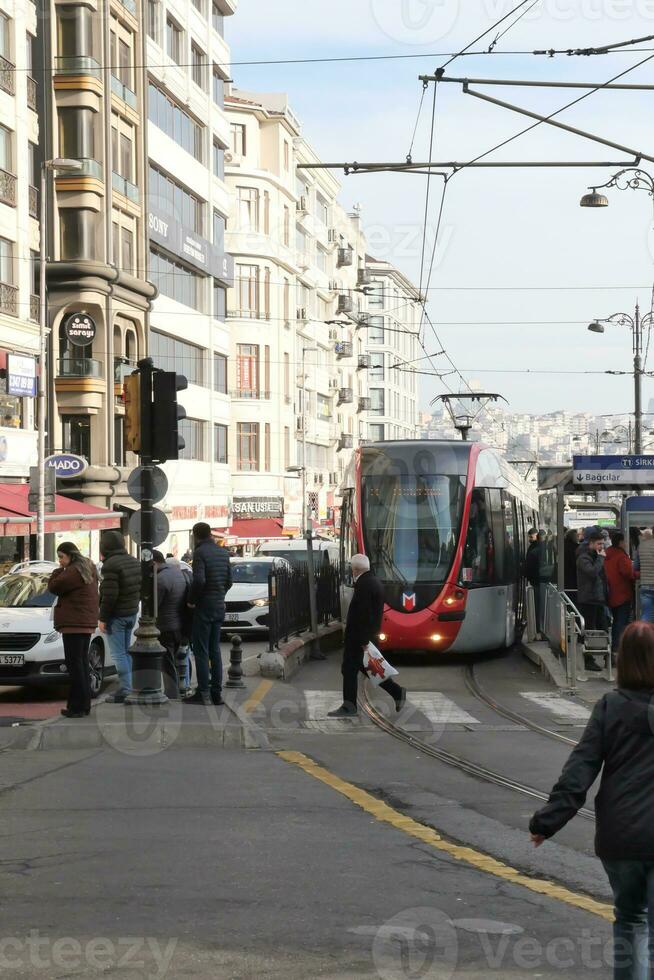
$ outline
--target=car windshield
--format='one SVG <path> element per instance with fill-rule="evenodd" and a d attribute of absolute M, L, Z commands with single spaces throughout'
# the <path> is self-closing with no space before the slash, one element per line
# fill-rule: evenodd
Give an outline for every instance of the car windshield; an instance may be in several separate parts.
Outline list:
<path fill-rule="evenodd" d="M 232 565 L 232 577 L 233 583 L 256 584 L 264 584 L 268 582 L 268 576 L 273 563 L 263 562 L 239 562 Z"/>
<path fill-rule="evenodd" d="M 0 579 L 0 608 L 11 608 L 48 607 L 53 605 L 56 597 L 47 588 L 49 573 L 36 572 L 32 573 L 10 573 Z"/>

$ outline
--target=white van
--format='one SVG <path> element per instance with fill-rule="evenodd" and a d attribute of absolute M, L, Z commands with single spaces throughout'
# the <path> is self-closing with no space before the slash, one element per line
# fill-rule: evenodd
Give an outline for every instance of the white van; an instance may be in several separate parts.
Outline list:
<path fill-rule="evenodd" d="M 302 538 L 270 539 L 259 544 L 255 554 L 260 557 L 265 556 L 283 558 L 295 565 L 306 564 L 307 560 L 307 541 Z M 339 546 L 334 540 L 315 538 L 312 541 L 312 549 L 314 557 L 314 564 L 318 565 L 319 561 L 329 561 L 333 564 L 337 564 L 339 560 Z"/>

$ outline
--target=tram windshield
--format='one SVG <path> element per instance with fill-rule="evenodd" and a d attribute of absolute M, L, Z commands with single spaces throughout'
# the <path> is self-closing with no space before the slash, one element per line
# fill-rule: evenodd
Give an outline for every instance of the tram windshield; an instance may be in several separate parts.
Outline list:
<path fill-rule="evenodd" d="M 363 527 L 366 552 L 370 559 L 372 571 L 384 582 L 414 585 L 420 583 L 437 583 L 446 581 L 455 554 L 465 497 L 464 479 L 460 476 L 401 474 L 378 476 L 363 476 L 362 481 L 362 495 Z"/>

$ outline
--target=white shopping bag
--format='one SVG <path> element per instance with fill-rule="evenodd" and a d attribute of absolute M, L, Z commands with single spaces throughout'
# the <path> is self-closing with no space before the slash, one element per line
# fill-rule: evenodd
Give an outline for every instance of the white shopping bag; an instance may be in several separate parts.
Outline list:
<path fill-rule="evenodd" d="M 376 687 L 391 677 L 398 674 L 398 671 L 390 664 L 385 659 L 377 647 L 371 641 L 364 650 L 363 668 L 369 678 Z"/>

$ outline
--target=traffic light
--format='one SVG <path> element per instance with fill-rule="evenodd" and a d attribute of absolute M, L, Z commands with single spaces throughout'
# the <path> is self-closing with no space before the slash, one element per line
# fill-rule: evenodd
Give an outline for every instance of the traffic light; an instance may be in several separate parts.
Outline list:
<path fill-rule="evenodd" d="M 141 385 L 141 380 L 139 372 L 134 372 L 126 376 L 124 383 L 125 425 L 125 448 L 130 451 L 139 453 L 141 449 L 141 399 L 140 395 Z"/>
<path fill-rule="evenodd" d="M 178 459 L 180 450 L 184 449 L 185 443 L 178 431 L 178 422 L 186 417 L 185 409 L 177 403 L 177 392 L 187 388 L 188 383 L 185 377 L 174 372 L 162 371 L 155 371 L 153 377 L 152 432 L 152 450 L 151 455 L 154 462 L 160 463 L 165 461 Z"/>

